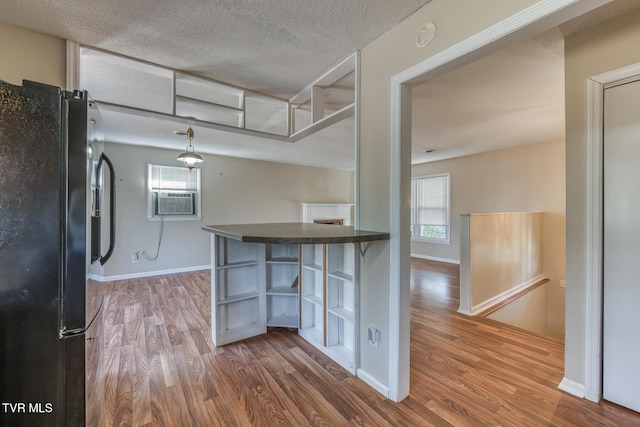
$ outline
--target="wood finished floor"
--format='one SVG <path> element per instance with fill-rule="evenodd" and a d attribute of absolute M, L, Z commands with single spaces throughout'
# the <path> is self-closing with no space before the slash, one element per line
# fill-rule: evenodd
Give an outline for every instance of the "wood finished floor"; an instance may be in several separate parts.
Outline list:
<path fill-rule="evenodd" d="M 608 403 L 595 404 L 560 392 L 557 387 L 563 376 L 563 345 L 487 319 L 470 318 L 457 313 L 459 279 L 458 266 L 414 259 L 412 263 L 411 303 L 411 395 L 401 403 L 394 404 L 345 371 L 293 332 L 275 328 L 262 336 L 218 348 L 212 345 L 210 337 L 210 272 L 197 272 L 105 283 L 105 303 L 102 319 L 102 340 L 89 351 L 87 421 L 88 426 L 303 426 L 308 425 L 435 426 L 640 426 L 640 415 Z"/>

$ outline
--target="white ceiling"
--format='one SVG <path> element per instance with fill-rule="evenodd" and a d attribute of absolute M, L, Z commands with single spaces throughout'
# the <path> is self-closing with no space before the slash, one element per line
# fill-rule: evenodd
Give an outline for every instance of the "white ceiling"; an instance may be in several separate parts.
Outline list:
<path fill-rule="evenodd" d="M 289 99 L 326 71 L 376 38 L 431 0 L 214 0 L 137 0 L 133 1 L 103 0 L 60 1 L 24 0 L 1 0 L 0 22 L 40 32 L 175 69 L 189 72 L 263 93 Z"/>
<path fill-rule="evenodd" d="M 608 4 L 525 41 L 511 46 L 413 88 L 412 164 L 416 164 L 470 155 L 525 145 L 565 139 L 564 70 L 564 39 L 600 22 L 640 7 L 640 0 L 616 0 Z M 430 154 L 424 150 L 435 150 Z"/>
<path fill-rule="evenodd" d="M 329 69 L 431 0 L 266 0 L 192 0 L 188 3 L 163 0 L 58 2 L 35 0 L 3 0 L 0 22 L 45 33 L 172 68 L 182 70 L 279 97 L 289 98 Z M 414 89 L 413 163 L 417 163 L 472 154 L 520 145 L 564 138 L 563 36 L 640 5 L 639 0 L 616 0 L 610 5 L 518 45 L 492 55 L 426 83 Z M 317 166 L 354 169 L 353 119 L 348 119 L 294 144 L 220 131 L 195 126 L 194 146 L 198 152 Z M 187 127 L 177 123 L 103 110 L 105 137 L 112 142 L 163 147 L 182 151 L 188 141 L 172 132 Z M 426 149 L 436 149 L 431 155 L 422 152 Z"/>
<path fill-rule="evenodd" d="M 564 139 L 564 38 L 558 27 L 532 38 L 500 51 L 420 85 L 413 90 L 412 160 L 414 164 L 474 154 L 516 146 Z M 436 150 L 425 154 L 424 150 Z"/>
<path fill-rule="evenodd" d="M 426 0 L 262 0 L 192 0 L 188 1 L 156 0 L 119 1 L 115 0 L 86 0 L 79 2 L 28 0 L 1 0 L 0 22 L 52 35 L 78 43 L 206 77 L 288 100 L 324 73 L 430 1 Z M 195 127 L 194 147 L 201 152 L 284 162 L 349 169 L 354 169 L 353 120 L 347 120 L 294 144 Z M 112 142 L 156 146 L 183 150 L 188 140 L 173 134 L 173 130 L 185 130 L 186 126 L 154 119 L 103 111 L 105 139 Z"/>

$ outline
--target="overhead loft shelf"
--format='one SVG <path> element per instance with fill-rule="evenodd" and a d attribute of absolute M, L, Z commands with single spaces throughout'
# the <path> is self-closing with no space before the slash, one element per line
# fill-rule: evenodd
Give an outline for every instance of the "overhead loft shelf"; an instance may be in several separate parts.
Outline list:
<path fill-rule="evenodd" d="M 355 109 L 355 104 L 351 104 L 313 124 L 289 136 L 276 134 L 212 122 L 200 120 L 192 117 L 184 117 L 137 108 L 129 107 L 103 101 L 95 101 L 104 110 L 135 115 L 143 117 L 154 118 L 170 121 L 183 124 L 196 124 L 201 127 L 211 129 L 236 133 L 285 142 L 294 143 L 323 129 L 354 115 Z"/>
<path fill-rule="evenodd" d="M 343 120 L 355 114 L 357 52 L 327 72 L 290 100 L 285 100 L 138 60 L 87 47 L 78 47 L 79 67 L 79 88 L 88 91 L 98 105 L 106 110 L 186 124 L 194 124 L 206 128 L 293 143 Z"/>

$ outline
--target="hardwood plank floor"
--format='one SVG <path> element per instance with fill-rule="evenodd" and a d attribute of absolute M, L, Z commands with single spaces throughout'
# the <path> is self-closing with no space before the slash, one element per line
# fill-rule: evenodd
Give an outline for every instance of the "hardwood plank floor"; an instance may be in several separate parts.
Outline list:
<path fill-rule="evenodd" d="M 473 426 L 498 425 L 521 426 L 640 426 L 640 414 L 605 402 L 596 404 L 565 394 L 556 388 L 563 376 L 563 345 L 487 319 L 467 317 L 456 312 L 459 302 L 459 266 L 415 259 L 412 263 L 411 304 L 411 395 L 398 405 L 389 401 L 358 379 L 352 376 L 292 331 L 275 328 L 262 336 L 218 348 L 212 345 L 210 335 L 210 273 L 206 271 L 104 283 L 105 301 L 99 351 L 91 351 L 87 423 L 91 426 L 304 426 L 308 425 L 427 426 Z"/>

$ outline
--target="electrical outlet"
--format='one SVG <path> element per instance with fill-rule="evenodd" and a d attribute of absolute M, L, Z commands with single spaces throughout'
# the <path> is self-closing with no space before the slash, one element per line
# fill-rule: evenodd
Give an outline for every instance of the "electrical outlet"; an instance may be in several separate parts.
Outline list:
<path fill-rule="evenodd" d="M 373 327 L 369 327 L 368 330 L 368 339 L 369 345 L 375 348 L 378 348 L 379 336 L 379 330 Z"/>

